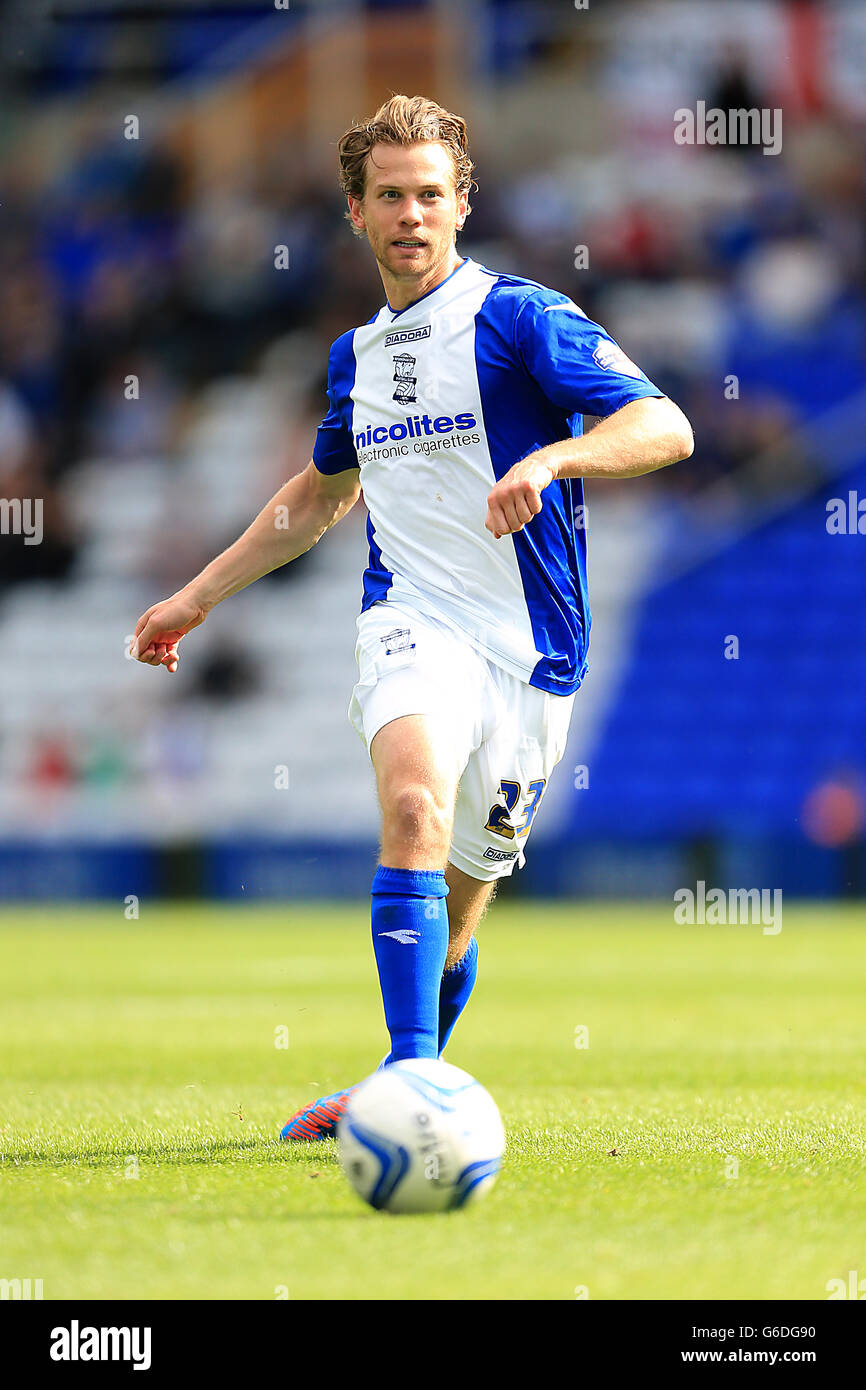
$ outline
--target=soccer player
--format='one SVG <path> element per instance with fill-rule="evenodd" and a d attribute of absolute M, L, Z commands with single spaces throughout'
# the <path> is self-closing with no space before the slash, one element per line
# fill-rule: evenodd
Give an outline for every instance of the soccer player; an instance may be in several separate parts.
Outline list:
<path fill-rule="evenodd" d="M 549 777 L 564 752 L 573 700 L 586 672 L 589 628 L 582 479 L 638 476 L 690 456 L 694 439 L 687 419 L 568 296 L 516 275 L 498 273 L 458 253 L 455 237 L 469 214 L 471 169 L 465 121 L 425 97 L 396 95 L 339 141 L 340 176 L 353 232 L 367 239 L 379 268 L 387 301 L 366 324 L 341 335 L 329 349 L 327 407 L 307 470 L 283 486 L 243 534 L 184 588 L 141 615 L 131 651 L 140 662 L 177 671 L 179 642 L 221 601 L 307 550 L 365 494 L 369 545 L 356 650 L 359 671 L 348 716 L 370 751 L 382 813 L 381 856 L 372 883 L 372 937 L 391 1046 L 386 1061 L 440 1056 L 472 991 L 479 957 L 475 933 L 498 879 L 519 865 Z M 288 1140 L 332 1136 L 352 1087 L 304 1107 L 281 1131 Z M 582 415 L 602 418 L 583 436 Z"/>

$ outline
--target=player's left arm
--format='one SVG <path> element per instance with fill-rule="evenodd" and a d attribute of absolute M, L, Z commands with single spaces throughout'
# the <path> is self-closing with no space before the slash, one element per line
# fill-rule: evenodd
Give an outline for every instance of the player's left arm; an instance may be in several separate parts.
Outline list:
<path fill-rule="evenodd" d="M 542 491 L 558 478 L 629 478 L 651 472 L 689 457 L 695 448 L 691 425 L 679 407 L 670 398 L 652 396 L 633 400 L 602 420 L 587 435 L 557 441 L 529 455 L 514 465 L 496 484 L 489 495 L 486 526 L 497 538 L 519 530 L 542 510 Z"/>

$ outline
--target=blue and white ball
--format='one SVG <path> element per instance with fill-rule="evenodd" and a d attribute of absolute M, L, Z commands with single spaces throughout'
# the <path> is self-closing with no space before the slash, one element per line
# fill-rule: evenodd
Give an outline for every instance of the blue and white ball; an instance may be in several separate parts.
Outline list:
<path fill-rule="evenodd" d="M 356 1088 L 338 1125 L 339 1157 L 348 1180 L 363 1199 L 376 1209 L 396 1213 L 438 1212 L 472 1204 L 489 1191 L 497 1177 L 506 1138 L 498 1108 L 487 1091 L 468 1073 L 438 1059 L 418 1059 L 395 1062 L 370 1076 Z"/>

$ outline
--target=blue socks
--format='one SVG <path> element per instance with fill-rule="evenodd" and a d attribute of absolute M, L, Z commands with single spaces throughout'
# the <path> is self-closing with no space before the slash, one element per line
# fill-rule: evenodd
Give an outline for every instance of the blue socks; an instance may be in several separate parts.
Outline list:
<path fill-rule="evenodd" d="M 442 977 L 439 995 L 439 1033 L 438 1042 L 439 1054 L 443 1051 L 450 1037 L 457 1020 L 465 1007 L 472 992 L 477 974 L 478 948 L 476 940 L 473 936 L 464 955 L 452 968 L 445 971 Z"/>
<path fill-rule="evenodd" d="M 456 1022 L 466 1005 L 472 992 L 477 974 L 478 950 L 477 940 L 473 937 L 463 957 L 454 966 L 443 973 L 439 996 L 439 1025 L 438 1048 L 440 1056 L 448 1042 Z M 377 1070 L 381 1070 L 393 1060 L 390 1051 L 378 1065 Z"/>
<path fill-rule="evenodd" d="M 449 938 L 446 898 L 449 891 L 442 871 L 416 871 L 379 866 L 372 884 L 372 937 L 391 1046 L 389 1062 L 416 1057 L 438 1057 L 440 996 Z"/>

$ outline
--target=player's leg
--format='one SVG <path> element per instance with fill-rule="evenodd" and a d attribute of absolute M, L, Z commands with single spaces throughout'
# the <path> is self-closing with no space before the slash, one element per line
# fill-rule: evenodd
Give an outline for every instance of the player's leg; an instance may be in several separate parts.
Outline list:
<path fill-rule="evenodd" d="M 477 974 L 478 948 L 475 932 L 485 914 L 496 885 L 475 880 L 449 863 L 444 873 L 450 891 L 447 903 L 449 930 L 448 952 L 439 990 L 438 1049 L 441 1056 L 457 1021 L 471 996 Z M 392 1061 L 390 1051 L 379 1065 L 379 1070 Z"/>
<path fill-rule="evenodd" d="M 445 867 L 445 879 L 450 891 L 447 901 L 447 913 L 449 937 L 445 965 L 439 984 L 437 1055 L 442 1054 L 473 990 L 477 973 L 478 951 L 476 932 L 489 907 L 495 893 L 496 882 L 476 879 L 450 862 Z M 302 1140 L 321 1139 L 332 1135 L 353 1088 L 347 1088 L 303 1108 L 287 1123 L 282 1132 L 283 1139 Z M 392 1059 L 390 1052 L 379 1066 L 387 1065 Z M 412 853 L 417 852 L 417 841 Z"/>
<path fill-rule="evenodd" d="M 450 891 L 448 901 L 449 929 L 449 947 L 439 993 L 439 1056 L 444 1051 L 457 1021 L 467 1004 L 475 984 L 478 964 L 478 943 L 475 933 L 491 902 L 495 891 L 495 883 L 475 879 L 449 862 L 445 872 Z"/>
<path fill-rule="evenodd" d="M 471 996 L 477 973 L 478 947 L 475 933 L 495 894 L 495 882 L 478 881 L 450 863 L 446 866 L 445 878 L 449 888 L 448 907 L 449 940 L 445 967 L 440 979 L 438 1009 L 438 1056 L 444 1051 L 456 1023 Z M 288 1140 L 317 1140 L 334 1136 L 339 1119 L 354 1088 L 349 1087 L 301 1108 L 283 1128 L 281 1138 Z M 390 1052 L 379 1065 L 385 1067 L 391 1060 Z"/>
<path fill-rule="evenodd" d="M 461 771 L 480 736 L 475 708 L 483 677 L 478 660 L 461 642 L 394 605 L 385 603 L 365 612 L 359 621 L 358 676 L 349 716 L 371 753 L 383 815 L 381 861 L 372 886 L 372 930 L 386 1016 L 399 1056 L 438 1056 L 440 992 L 449 949 L 448 882 L 445 871 L 452 829 L 455 794 Z M 284 1139 L 323 1138 L 333 1134 L 352 1087 L 301 1109 L 281 1131 Z M 451 1026 L 472 986 L 466 960 L 450 981 L 446 993 Z M 480 908 L 473 893 L 455 879 L 459 908 L 456 920 L 459 942 L 466 939 L 466 923 L 476 919 Z"/>
<path fill-rule="evenodd" d="M 453 893 L 449 902 L 452 930 L 449 960 L 460 960 L 451 985 L 456 1006 L 447 1032 L 443 1031 L 448 1009 L 440 1007 L 440 1032 L 442 1048 L 470 995 L 477 965 L 477 942 L 472 934 L 491 899 L 497 880 L 522 863 L 527 840 L 549 777 L 565 749 L 573 697 L 555 697 L 528 685 L 491 666 L 485 705 L 484 739 L 469 757 L 458 788 L 448 878 Z M 449 985 L 450 971 L 443 976 L 443 999 Z"/>
<path fill-rule="evenodd" d="M 449 720 L 430 713 L 407 715 L 391 720 L 376 733 L 370 745 L 370 754 L 376 776 L 378 794 L 382 813 L 381 864 L 410 871 L 433 870 L 442 873 L 445 868 L 452 836 L 454 808 L 460 769 Z"/>
<path fill-rule="evenodd" d="M 448 900 L 449 930 L 449 944 L 445 967 L 448 972 L 462 959 L 489 907 L 495 894 L 496 881 L 481 880 L 471 876 L 449 861 L 445 871 L 445 878 L 450 890 Z"/>
<path fill-rule="evenodd" d="M 451 839 L 454 806 L 460 769 L 449 718 L 427 714 L 402 716 L 383 726 L 372 740 L 370 750 L 382 812 L 382 844 L 380 864 L 372 884 L 372 937 L 391 1046 L 388 1061 L 439 1055 L 439 992 L 449 946 L 448 886 L 444 872 Z"/>
<path fill-rule="evenodd" d="M 391 1048 L 382 1065 L 407 1057 L 438 1057 L 440 1050 L 440 996 L 449 949 L 449 916 L 446 903 L 449 886 L 444 872 L 451 838 L 459 765 L 447 719 L 431 715 L 406 715 L 389 721 L 373 736 L 370 747 L 382 812 L 382 850 L 371 889 L 371 923 L 373 942 Z M 351 1093 L 351 1086 L 302 1108 L 284 1126 L 280 1136 L 286 1140 L 313 1140 L 332 1136 Z M 459 996 L 471 992 L 466 961 L 445 986 L 448 1033 L 460 1011 Z M 457 882 L 459 941 L 465 940 L 465 921 L 478 917 L 474 893 Z"/>

